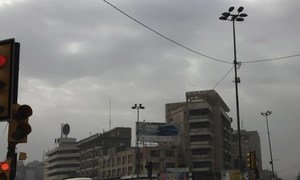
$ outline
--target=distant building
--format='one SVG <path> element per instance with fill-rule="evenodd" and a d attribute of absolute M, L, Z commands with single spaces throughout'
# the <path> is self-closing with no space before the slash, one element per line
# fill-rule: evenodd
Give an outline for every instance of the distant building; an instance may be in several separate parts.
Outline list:
<path fill-rule="evenodd" d="M 16 180 L 41 180 L 45 179 L 43 177 L 44 163 L 42 162 L 36 161 L 30 162 L 26 165 L 25 166 L 23 161 L 18 161 L 17 164 Z"/>
<path fill-rule="evenodd" d="M 31 162 L 27 163 L 26 168 L 26 180 L 43 180 L 44 163 L 42 162 L 36 161 Z"/>
<path fill-rule="evenodd" d="M 19 180 L 24 180 L 26 176 L 26 167 L 23 161 L 17 161 L 17 167 L 16 178 L 14 179 Z"/>
<path fill-rule="evenodd" d="M 229 109 L 217 92 L 213 90 L 206 91 L 195 91 L 186 93 L 186 102 L 172 103 L 166 104 L 165 108 L 166 110 L 166 123 L 176 123 L 181 125 L 181 137 L 182 141 L 181 146 L 179 149 L 179 166 L 188 166 L 193 175 L 193 179 L 221 179 L 221 173 L 225 170 L 231 169 L 232 166 L 231 161 L 231 134 L 233 130 L 231 126 L 232 119 L 228 115 Z"/>
<path fill-rule="evenodd" d="M 77 146 L 80 150 L 80 166 L 77 173 L 79 177 L 90 177 L 94 179 L 98 179 L 103 176 L 102 166 L 99 164 L 102 159 L 108 156 L 110 152 L 109 149 L 116 147 L 131 147 L 131 128 L 118 127 L 103 133 L 98 133 L 91 136 L 87 138 L 80 140 L 77 144 Z"/>
<path fill-rule="evenodd" d="M 255 151 L 256 157 L 256 166 L 259 171 L 260 175 L 262 171 L 262 161 L 261 152 L 260 137 L 257 131 L 250 131 L 242 130 L 240 131 L 241 135 L 242 155 L 243 165 L 245 169 L 246 167 L 246 154 L 251 151 L 251 152 Z M 232 133 L 232 139 L 233 149 L 232 147 L 233 162 L 234 168 L 238 168 L 239 166 L 239 157 L 238 138 L 237 131 L 234 131 L 233 135 Z"/>
<path fill-rule="evenodd" d="M 69 132 L 67 123 L 66 124 L 62 126 L 62 134 L 60 138 L 55 140 L 58 142 L 58 147 L 55 148 L 49 151 L 45 154 L 47 158 L 45 160 L 45 179 L 48 180 L 62 180 L 66 178 L 76 177 L 76 173 L 79 169 L 79 165 L 80 151 L 78 147 L 76 147 L 76 139 L 74 138 L 68 138 L 67 136 Z"/>

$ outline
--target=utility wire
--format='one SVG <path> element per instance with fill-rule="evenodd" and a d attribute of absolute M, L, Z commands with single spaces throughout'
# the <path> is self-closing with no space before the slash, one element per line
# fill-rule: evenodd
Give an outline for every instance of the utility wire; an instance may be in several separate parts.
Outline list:
<path fill-rule="evenodd" d="M 232 64 L 234 63 L 230 62 L 220 59 L 209 56 L 192 49 L 186 46 L 181 44 L 174 40 L 162 34 L 150 27 L 146 25 L 140 21 L 131 16 L 117 7 L 109 2 L 105 0 L 102 0 L 106 3 L 126 16 L 142 26 L 146 28 L 154 33 L 167 40 L 189 51 L 194 53 L 212 60 L 228 64 Z M 241 63 L 247 64 L 254 63 L 271 61 L 280 60 L 285 60 L 291 58 L 298 57 L 300 56 L 300 52 L 299 54 L 297 54 L 285 56 L 274 58 L 263 59 L 246 61 Z"/>
<path fill-rule="evenodd" d="M 244 63 L 248 63 L 246 64 L 253 63 L 263 62 L 270 61 L 281 60 L 285 60 L 289 58 L 292 58 L 300 56 L 300 54 L 293 54 L 295 55 L 284 56 L 282 57 L 272 58 L 266 59 L 256 60 L 241 62 Z"/>
<path fill-rule="evenodd" d="M 234 67 L 233 65 L 226 74 L 218 81 L 212 89 L 213 91 L 219 84 L 220 83 L 225 79 L 225 78 L 232 70 Z"/>
<path fill-rule="evenodd" d="M 106 3 L 117 10 L 121 13 L 123 14 L 137 23 L 151 31 L 163 38 L 183 48 L 194 53 L 212 60 L 228 64 L 232 64 L 234 63 L 230 62 L 223 60 L 212 57 L 199 52 L 188 47 L 177 42 L 162 34 L 150 27 L 146 25 L 140 21 L 131 16 L 117 7 L 105 0 L 102 0 Z"/>

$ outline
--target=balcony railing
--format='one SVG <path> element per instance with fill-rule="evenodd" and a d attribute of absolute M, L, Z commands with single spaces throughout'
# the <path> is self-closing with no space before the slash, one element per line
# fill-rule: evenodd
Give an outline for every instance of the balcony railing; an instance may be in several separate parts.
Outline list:
<path fill-rule="evenodd" d="M 196 155 L 197 154 L 193 155 L 192 154 L 193 162 L 196 161 L 213 161 L 212 155 L 210 154 L 202 154 Z"/>
<path fill-rule="evenodd" d="M 211 132 L 210 128 L 192 128 L 194 129 L 190 129 L 189 135 L 192 135 L 190 136 L 195 135 L 209 135 L 213 136 L 212 132 Z"/>

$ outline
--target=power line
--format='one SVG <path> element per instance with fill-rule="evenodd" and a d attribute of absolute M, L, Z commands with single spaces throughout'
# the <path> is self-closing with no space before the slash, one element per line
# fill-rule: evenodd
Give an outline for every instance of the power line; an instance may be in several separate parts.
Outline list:
<path fill-rule="evenodd" d="M 127 13 L 123 11 L 114 5 L 109 2 L 105 0 L 102 0 L 106 3 L 126 16 L 142 26 L 146 28 L 154 33 L 167 40 L 187 50 L 196 54 L 207 58 L 212 60 L 228 64 L 232 64 L 232 62 L 230 62 L 210 56 L 204 54 L 190 48 L 174 40 L 173 40 L 165 35 L 162 34 L 147 25 L 136 19 Z M 263 59 L 253 60 L 242 62 L 242 63 L 246 64 L 262 62 L 273 61 L 280 60 L 284 60 L 300 56 L 300 52 L 299 54 L 297 54 L 285 56 L 273 58 Z"/>
<path fill-rule="evenodd" d="M 142 26 L 146 28 L 154 33 L 167 40 L 187 50 L 199 55 L 215 61 L 216 61 L 228 64 L 232 64 L 232 62 L 230 62 L 223 60 L 212 57 L 199 52 L 188 47 L 177 42 L 162 34 L 150 27 L 146 25 L 140 21 L 131 16 L 114 5 L 105 0 L 102 0 L 106 3 L 126 16 Z"/>
<path fill-rule="evenodd" d="M 214 88 L 217 87 L 219 84 L 220 83 L 224 80 L 227 75 L 231 72 L 234 67 L 233 65 L 226 74 L 218 81 L 212 89 L 216 89 Z"/>
<path fill-rule="evenodd" d="M 300 54 L 295 54 L 293 55 L 284 56 L 275 58 L 264 59 L 256 60 L 241 62 L 244 63 L 248 63 L 246 64 L 251 63 L 263 62 L 270 61 L 281 60 L 285 60 L 291 58 L 297 57 L 300 56 Z"/>

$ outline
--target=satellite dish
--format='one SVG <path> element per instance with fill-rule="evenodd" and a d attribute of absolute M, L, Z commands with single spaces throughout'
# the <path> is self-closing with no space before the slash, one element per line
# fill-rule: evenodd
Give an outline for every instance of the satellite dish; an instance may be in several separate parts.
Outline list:
<path fill-rule="evenodd" d="M 68 135 L 70 131 L 70 127 L 69 124 L 64 124 L 62 128 L 62 132 L 64 135 Z"/>

